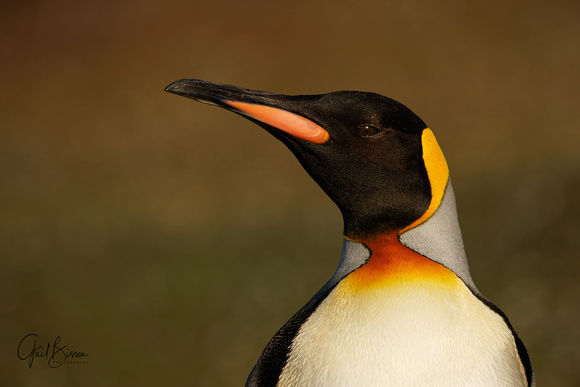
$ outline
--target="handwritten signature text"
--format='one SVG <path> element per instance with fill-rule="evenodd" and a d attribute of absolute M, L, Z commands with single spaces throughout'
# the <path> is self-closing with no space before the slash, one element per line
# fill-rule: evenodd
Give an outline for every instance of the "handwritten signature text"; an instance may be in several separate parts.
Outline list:
<path fill-rule="evenodd" d="M 86 363 L 86 359 L 89 355 L 87 352 L 69 350 L 68 345 L 62 345 L 60 336 L 56 337 L 53 342 L 47 342 L 45 346 L 44 343 L 39 345 L 39 335 L 32 333 L 23 337 L 18 346 L 17 352 L 19 359 L 28 361 L 29 368 L 32 368 L 35 359 L 44 359 L 47 363 L 48 367 L 52 368 L 56 368 L 60 367 L 64 364 L 75 363 Z M 70 359 L 81 359 L 81 361 L 74 361 Z"/>

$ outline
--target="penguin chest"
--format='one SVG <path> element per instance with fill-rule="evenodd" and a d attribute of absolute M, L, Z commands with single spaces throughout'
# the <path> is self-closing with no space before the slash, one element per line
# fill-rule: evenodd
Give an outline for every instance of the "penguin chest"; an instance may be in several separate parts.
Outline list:
<path fill-rule="evenodd" d="M 408 267 L 404 271 L 390 267 L 391 275 L 385 276 L 372 271 L 378 268 L 364 266 L 343 279 L 305 322 L 293 341 L 287 362 L 280 376 L 278 386 L 382 386 L 386 385 L 409 386 L 526 386 L 526 381 L 523 367 L 519 359 L 513 335 L 501 317 L 476 298 L 458 277 L 441 265 L 434 273 L 430 268 Z"/>

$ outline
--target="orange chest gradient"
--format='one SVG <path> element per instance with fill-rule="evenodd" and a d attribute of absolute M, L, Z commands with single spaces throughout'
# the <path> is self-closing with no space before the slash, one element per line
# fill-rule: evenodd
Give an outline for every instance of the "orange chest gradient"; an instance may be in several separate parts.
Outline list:
<path fill-rule="evenodd" d="M 369 261 L 360 268 L 353 272 L 345 279 L 353 290 L 361 290 L 378 286 L 391 287 L 415 285 L 422 283 L 442 286 L 457 284 L 460 280 L 451 270 L 415 252 L 400 243 L 397 235 L 394 233 L 380 236 L 369 240 L 362 241 L 372 252 Z"/>

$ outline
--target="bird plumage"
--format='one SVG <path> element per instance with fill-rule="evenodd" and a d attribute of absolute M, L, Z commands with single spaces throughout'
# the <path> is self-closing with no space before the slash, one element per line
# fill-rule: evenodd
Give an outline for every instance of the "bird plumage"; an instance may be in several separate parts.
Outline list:
<path fill-rule="evenodd" d="M 379 94 L 349 91 L 316 95 L 290 96 L 189 79 L 184 79 L 169 85 L 167 91 L 203 102 L 217 105 L 249 118 L 286 144 L 306 170 L 341 210 L 344 221 L 344 244 L 338 268 L 326 285 L 276 333 L 265 349 L 247 380 L 247 386 L 377 386 L 381 385 L 422 386 L 530 386 L 534 384 L 533 370 L 525 348 L 505 315 L 478 291 L 470 275 L 456 212 L 455 201 L 447 164 L 433 133 L 418 116 L 402 104 Z"/>

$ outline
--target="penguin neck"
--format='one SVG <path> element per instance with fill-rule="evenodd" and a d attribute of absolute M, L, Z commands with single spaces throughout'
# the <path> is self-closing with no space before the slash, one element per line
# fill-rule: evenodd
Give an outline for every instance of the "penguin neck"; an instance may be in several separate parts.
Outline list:
<path fill-rule="evenodd" d="M 345 238 L 340 262 L 337 271 L 327 285 L 335 284 L 347 275 L 355 271 L 365 275 L 368 280 L 381 281 L 389 279 L 390 281 L 401 280 L 407 281 L 413 278 L 420 278 L 425 275 L 435 278 L 443 279 L 450 273 L 459 278 L 475 293 L 479 293 L 474 284 L 470 275 L 457 216 L 455 199 L 450 179 L 446 186 L 443 198 L 439 207 L 427 220 L 413 228 L 403 232 L 391 231 L 360 239 L 352 240 Z"/>
<path fill-rule="evenodd" d="M 399 238 L 402 244 L 412 250 L 448 268 L 456 275 L 475 293 L 479 293 L 471 277 L 468 264 L 457 214 L 456 203 L 454 193 L 450 178 L 447 182 L 441 203 L 435 212 L 424 222 L 415 227 L 400 234 Z"/>
<path fill-rule="evenodd" d="M 371 252 L 368 262 L 359 269 L 352 273 L 349 282 L 356 290 L 371 289 L 377 287 L 386 287 L 409 286 L 423 282 L 455 283 L 457 277 L 452 271 L 440 264 L 408 248 L 401 243 L 396 233 L 387 233 L 363 241 L 364 245 L 368 247 Z"/>

